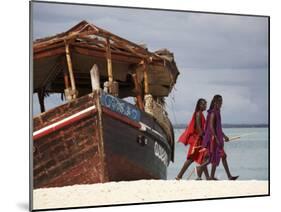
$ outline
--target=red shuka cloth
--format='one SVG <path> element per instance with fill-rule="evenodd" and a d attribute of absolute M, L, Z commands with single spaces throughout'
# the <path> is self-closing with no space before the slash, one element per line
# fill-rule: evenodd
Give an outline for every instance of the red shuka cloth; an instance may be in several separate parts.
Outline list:
<path fill-rule="evenodd" d="M 185 145 L 190 145 L 187 155 L 187 159 L 191 159 L 200 164 L 204 163 L 203 162 L 205 151 L 199 151 L 202 150 L 202 138 L 196 130 L 195 125 L 195 123 L 196 111 L 193 115 L 191 120 L 186 129 L 179 138 L 178 141 L 184 144 Z M 203 130 L 205 127 L 205 118 L 202 112 L 199 112 L 201 119 L 201 126 Z"/>

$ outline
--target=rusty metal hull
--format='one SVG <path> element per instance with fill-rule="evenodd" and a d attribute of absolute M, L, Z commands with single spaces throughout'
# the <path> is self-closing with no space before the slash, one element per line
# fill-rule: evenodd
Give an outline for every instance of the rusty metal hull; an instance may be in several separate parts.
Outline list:
<path fill-rule="evenodd" d="M 44 113 L 34 118 L 34 133 L 37 133 L 33 143 L 33 176 L 34 188 L 57 187 L 79 184 L 89 184 L 113 181 L 148 179 L 166 179 L 167 173 L 167 169 L 171 156 L 171 149 L 163 132 L 156 122 L 150 116 L 138 110 L 139 116 L 137 121 L 131 117 L 125 115 L 103 103 L 100 99 L 98 95 L 91 94 L 77 99 L 71 102 Z"/>

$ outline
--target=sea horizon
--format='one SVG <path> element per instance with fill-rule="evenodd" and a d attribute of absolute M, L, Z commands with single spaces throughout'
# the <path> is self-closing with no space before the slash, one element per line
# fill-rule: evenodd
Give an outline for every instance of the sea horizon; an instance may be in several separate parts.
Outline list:
<path fill-rule="evenodd" d="M 232 123 L 234 124 L 230 123 L 225 123 L 221 125 L 223 126 L 221 127 L 226 128 L 268 128 L 269 126 L 269 124 L 263 123 L 254 123 L 246 124 L 240 123 L 242 124 Z M 183 129 L 187 127 L 187 124 L 181 123 L 179 124 L 173 124 L 173 128 L 176 129 Z"/>
<path fill-rule="evenodd" d="M 240 136 L 242 137 L 231 142 L 225 143 L 225 149 L 227 156 L 230 169 L 233 175 L 239 175 L 239 180 L 269 180 L 268 167 L 268 155 L 269 139 L 268 135 L 269 131 L 267 127 L 235 127 L 223 129 L 225 134 L 230 137 L 235 137 Z M 179 128 L 175 130 L 175 159 L 174 163 L 170 163 L 168 170 L 168 179 L 175 179 L 175 178 L 183 165 L 186 159 L 186 157 L 189 146 L 185 146 L 181 143 L 176 141 L 184 130 L 184 128 Z M 222 180 L 226 180 L 227 178 L 224 169 L 221 163 L 217 169 L 217 177 Z M 195 167 L 195 164 L 192 164 L 185 174 L 184 179 L 187 179 L 190 174 Z M 190 178 L 191 180 L 196 178 L 195 172 Z"/>

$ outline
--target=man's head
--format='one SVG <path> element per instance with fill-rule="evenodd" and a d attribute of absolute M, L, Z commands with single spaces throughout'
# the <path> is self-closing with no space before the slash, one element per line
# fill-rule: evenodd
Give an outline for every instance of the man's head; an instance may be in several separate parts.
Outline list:
<path fill-rule="evenodd" d="M 199 99 L 198 99 L 195 110 L 196 112 L 199 111 L 205 111 L 207 107 L 207 101 L 205 99 L 201 98 Z"/>
<path fill-rule="evenodd" d="M 220 109 L 222 105 L 223 101 L 223 99 L 221 95 L 215 95 L 212 100 L 210 107 L 210 109 Z"/>

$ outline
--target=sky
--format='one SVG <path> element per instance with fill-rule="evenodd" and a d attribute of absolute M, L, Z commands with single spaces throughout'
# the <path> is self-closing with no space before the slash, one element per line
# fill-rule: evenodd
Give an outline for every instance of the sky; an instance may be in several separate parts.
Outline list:
<path fill-rule="evenodd" d="M 152 10 L 120 8 L 44 3 L 34 2 L 33 7 L 33 39 L 49 36 L 65 31 L 81 21 L 85 20 L 135 43 L 145 43 L 150 51 L 155 51 L 162 48 L 166 48 L 173 52 L 180 74 L 174 89 L 166 100 L 169 117 L 174 124 L 187 123 L 191 117 L 197 100 L 204 97 L 209 104 L 215 94 L 223 95 L 222 118 L 223 123 L 240 124 L 251 124 L 268 123 L 268 19 L 264 17 L 245 16 L 199 13 Z M 60 99 L 55 95 L 45 100 L 46 108 L 51 108 L 61 103 Z M 34 114 L 39 113 L 38 96 L 34 96 Z"/>

